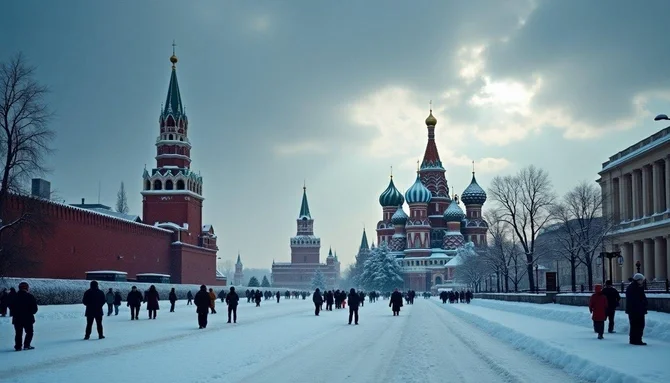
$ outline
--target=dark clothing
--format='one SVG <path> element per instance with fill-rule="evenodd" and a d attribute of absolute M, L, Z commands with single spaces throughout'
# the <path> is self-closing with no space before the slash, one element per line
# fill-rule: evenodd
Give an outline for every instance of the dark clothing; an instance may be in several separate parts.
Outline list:
<path fill-rule="evenodd" d="M 120 306 L 122 302 L 122 297 L 120 293 L 121 292 L 116 292 L 114 296 L 114 305 L 116 306 Z"/>
<path fill-rule="evenodd" d="M 392 307 L 392 312 L 393 310 L 394 316 L 399 315 L 400 309 L 403 305 L 403 298 L 402 294 L 398 291 L 394 291 L 391 295 L 389 303 L 389 307 Z"/>
<path fill-rule="evenodd" d="M 133 291 L 131 290 L 128 294 L 126 299 L 128 307 L 140 307 L 142 303 L 143 298 L 142 293 L 138 290 Z"/>
<path fill-rule="evenodd" d="M 137 320 L 139 315 L 140 307 L 141 306 L 132 306 L 130 307 L 131 311 L 131 320 Z"/>
<path fill-rule="evenodd" d="M 629 314 L 629 325 L 630 329 L 629 334 L 629 343 L 634 344 L 641 344 L 643 343 L 642 339 L 644 331 L 645 325 L 645 315 L 635 314 Z"/>
<path fill-rule="evenodd" d="M 604 321 L 599 321 L 593 320 L 594 331 L 600 336 L 598 337 L 602 337 L 604 332 Z"/>
<path fill-rule="evenodd" d="M 359 305 L 360 305 L 361 301 L 360 295 L 354 292 L 355 293 L 349 293 L 348 298 L 348 302 L 350 309 L 354 308 L 358 309 Z"/>
<path fill-rule="evenodd" d="M 231 291 L 233 292 L 228 293 L 225 299 L 225 300 L 228 305 L 229 306 L 233 306 L 237 307 L 237 306 L 239 302 L 239 297 L 235 291 Z"/>
<path fill-rule="evenodd" d="M 103 338 L 103 327 L 102 323 L 103 315 L 101 314 L 97 316 L 86 316 L 87 322 L 85 333 L 85 339 L 89 338 L 92 331 L 92 325 L 94 321 L 95 320 L 99 337 L 99 338 Z"/>
<path fill-rule="evenodd" d="M 358 306 L 355 306 L 355 307 L 350 304 L 349 309 L 349 322 L 347 323 L 351 324 L 352 322 L 352 317 L 354 318 L 355 324 L 358 324 L 359 317 L 358 312 Z"/>
<path fill-rule="evenodd" d="M 315 307 L 315 315 L 318 316 L 321 308 L 321 303 L 316 303 L 316 302 L 314 303 Z"/>
<path fill-rule="evenodd" d="M 155 290 L 149 290 L 146 295 L 147 309 L 148 310 L 159 310 L 159 302 L 160 298 L 158 292 Z"/>
<path fill-rule="evenodd" d="M 171 304 L 170 311 L 170 312 L 174 312 L 175 306 L 175 304 L 177 300 L 177 296 L 175 292 L 173 291 L 172 290 L 169 294 L 169 300 Z"/>
<path fill-rule="evenodd" d="M 643 344 L 642 340 L 645 324 L 645 316 L 647 313 L 647 299 L 643 289 L 637 282 L 632 282 L 628 287 L 626 291 L 626 312 L 629 317 L 629 342 L 632 344 Z"/>
<path fill-rule="evenodd" d="M 603 288 L 602 293 L 607 298 L 608 304 L 608 312 L 610 311 L 614 311 L 619 306 L 620 300 L 621 298 L 619 293 L 615 288 L 611 286 L 606 286 L 608 287 Z"/>
<path fill-rule="evenodd" d="M 103 307 L 106 302 L 106 298 L 104 293 L 98 288 L 91 288 L 86 291 L 83 297 L 82 303 L 86 306 L 85 316 L 88 318 L 99 317 L 103 317 Z"/>
<path fill-rule="evenodd" d="M 34 315 L 38 312 L 38 308 L 35 297 L 26 290 L 19 290 L 11 303 L 10 309 L 12 313 L 12 324 L 14 325 L 15 333 L 15 349 L 20 351 L 22 347 L 28 349 L 30 349 L 34 331 L 33 329 L 35 321 Z M 25 339 L 22 338 L 25 331 Z"/>
<path fill-rule="evenodd" d="M 320 292 L 318 290 L 314 292 L 313 297 L 313 302 L 315 306 L 315 315 L 318 316 L 322 305 L 323 303 L 323 298 Z"/>
<path fill-rule="evenodd" d="M 237 315 L 237 304 L 233 305 L 228 305 L 228 323 L 232 322 L 231 321 L 231 315 L 232 317 L 233 323 L 236 323 Z"/>
<path fill-rule="evenodd" d="M 207 324 L 207 316 L 208 316 L 211 303 L 209 293 L 205 290 L 201 290 L 197 292 L 194 299 L 194 303 L 196 306 L 196 311 L 198 314 L 198 322 L 200 328 L 206 328 Z"/>
<path fill-rule="evenodd" d="M 614 331 L 615 320 L 615 316 L 616 310 L 611 310 L 611 312 L 608 308 L 607 320 L 608 318 L 608 331 L 609 333 L 613 333 Z"/>

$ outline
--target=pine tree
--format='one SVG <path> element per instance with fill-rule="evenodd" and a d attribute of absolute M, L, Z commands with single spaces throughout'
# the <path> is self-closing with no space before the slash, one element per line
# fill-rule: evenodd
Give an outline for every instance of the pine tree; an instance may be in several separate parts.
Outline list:
<path fill-rule="evenodd" d="M 364 264 L 364 270 L 360 277 L 360 283 L 365 289 L 386 292 L 392 291 L 393 289 L 402 287 L 404 282 L 402 274 L 402 269 L 394 256 L 389 254 L 389 248 L 383 243 L 379 246 L 372 249 L 368 258 Z"/>
<path fill-rule="evenodd" d="M 263 276 L 262 282 L 261 283 L 261 287 L 271 287 L 271 285 L 267 277 L 268 276 Z"/>
<path fill-rule="evenodd" d="M 127 197 L 125 189 L 124 184 L 125 183 L 121 182 L 120 188 L 117 194 L 117 198 L 116 207 L 117 212 L 125 214 L 129 212 L 129 208 L 127 202 Z"/>
<path fill-rule="evenodd" d="M 326 280 L 324 275 L 319 268 L 315 272 L 311 282 L 313 290 L 314 289 L 319 288 L 321 291 L 325 290 L 326 284 Z"/>
<path fill-rule="evenodd" d="M 249 287 L 260 287 L 260 285 L 258 279 L 255 277 L 251 277 L 247 285 Z"/>

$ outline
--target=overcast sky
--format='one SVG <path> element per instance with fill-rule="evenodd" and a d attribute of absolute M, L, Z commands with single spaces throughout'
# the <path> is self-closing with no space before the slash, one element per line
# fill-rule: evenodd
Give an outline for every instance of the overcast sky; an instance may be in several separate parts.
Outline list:
<path fill-rule="evenodd" d="M 204 177 L 204 222 L 214 224 L 222 258 L 234 260 L 239 249 L 246 267 L 270 267 L 272 260 L 290 261 L 289 236 L 294 235 L 304 179 L 317 234 L 322 238 L 322 261 L 332 245 L 343 263 L 352 262 L 365 224 L 371 234 L 382 213 L 377 197 L 387 187 L 390 166 L 394 166 L 394 179 L 403 192 L 414 181 L 416 161 L 422 157 L 427 133 L 424 122 L 431 99 L 437 120 L 436 139 L 451 190 L 460 193 L 470 181 L 471 161 L 475 160 L 478 180 L 485 189 L 494 175 L 511 173 L 531 163 L 548 170 L 559 195 L 583 180 L 595 180 L 603 160 L 666 126 L 651 121 L 656 113 L 670 113 L 670 47 L 668 43 L 670 2 L 663 0 L 621 1 L 446 1 L 313 1 L 309 0 L 237 1 L 22 1 L 6 2 L 0 15 L 0 61 L 20 51 L 37 67 L 37 78 L 51 88 L 50 105 L 55 112 L 56 154 L 49 160 L 54 170 L 48 177 L 57 193 L 69 203 L 96 201 L 101 183 L 101 202 L 113 206 L 120 182 L 125 182 L 131 211 L 141 214 L 141 177 L 144 166 L 153 167 L 160 105 L 165 99 L 169 78 L 172 40 L 177 43 L 179 85 L 190 123 L 193 168 Z"/>

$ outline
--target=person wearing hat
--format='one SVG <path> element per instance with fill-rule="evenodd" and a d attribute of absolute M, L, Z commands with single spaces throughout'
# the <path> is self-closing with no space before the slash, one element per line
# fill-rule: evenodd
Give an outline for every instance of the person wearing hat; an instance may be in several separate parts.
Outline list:
<path fill-rule="evenodd" d="M 196 311 L 198 315 L 198 319 L 199 329 L 206 329 L 208 322 L 208 316 L 211 303 L 210 298 L 206 285 L 201 285 L 200 290 L 196 294 L 194 299 L 194 303 L 196 307 Z"/>
<path fill-rule="evenodd" d="M 643 287 L 642 287 L 645 280 L 644 275 L 637 273 L 633 276 L 633 280 L 626 290 L 626 314 L 628 314 L 629 320 L 629 343 L 632 345 L 648 345 L 642 340 L 645 324 L 645 316 L 647 313 L 647 299 Z"/>
<path fill-rule="evenodd" d="M 96 323 L 99 339 L 104 339 L 102 322 L 103 316 L 103 307 L 106 303 L 105 293 L 99 289 L 98 282 L 96 281 L 90 281 L 90 289 L 85 292 L 82 302 L 86 307 L 85 314 L 87 321 L 84 340 L 89 340 L 92 330 L 92 325 L 95 320 Z"/>
<path fill-rule="evenodd" d="M 15 330 L 15 351 L 35 349 L 31 344 L 33 337 L 33 328 L 35 321 L 34 315 L 38 312 L 38 308 L 35 297 L 29 291 L 29 285 L 26 281 L 19 284 L 19 290 L 15 298 L 11 304 L 11 308 L 13 316 L 12 323 Z M 25 339 L 22 337 L 25 331 Z"/>

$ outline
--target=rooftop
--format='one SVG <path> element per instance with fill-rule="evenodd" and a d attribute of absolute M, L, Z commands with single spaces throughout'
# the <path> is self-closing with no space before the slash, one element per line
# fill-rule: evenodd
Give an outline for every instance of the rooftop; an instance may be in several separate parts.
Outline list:
<path fill-rule="evenodd" d="M 666 127 L 658 132 L 617 153 L 609 158 L 610 159 L 602 164 L 602 169 L 599 174 L 623 164 L 653 149 L 660 147 L 661 145 L 670 143 L 670 127 Z"/>

